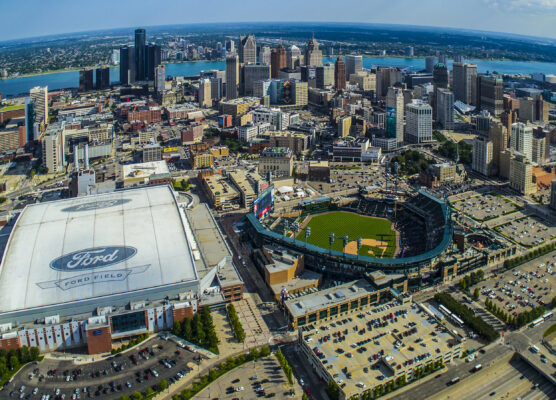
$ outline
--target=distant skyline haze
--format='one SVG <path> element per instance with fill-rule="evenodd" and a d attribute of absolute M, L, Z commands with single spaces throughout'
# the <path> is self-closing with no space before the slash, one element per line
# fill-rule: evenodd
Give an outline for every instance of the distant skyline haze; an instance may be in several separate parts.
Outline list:
<path fill-rule="evenodd" d="M 422 0 L 417 2 L 413 0 L 344 0 L 340 2 L 329 0 L 242 0 L 236 3 L 225 0 L 166 0 L 154 2 L 145 0 L 98 0 L 91 2 L 68 0 L 24 0 L 20 1 L 2 1 L 2 12 L 0 16 L 0 41 L 57 34 L 130 27 L 144 27 L 175 24 L 245 22 L 356 22 L 427 26 L 477 30 L 556 38 L 556 0 Z"/>

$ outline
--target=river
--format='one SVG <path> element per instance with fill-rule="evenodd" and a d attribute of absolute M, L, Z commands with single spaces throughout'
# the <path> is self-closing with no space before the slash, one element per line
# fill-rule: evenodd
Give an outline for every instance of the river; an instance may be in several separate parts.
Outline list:
<path fill-rule="evenodd" d="M 79 71 L 67 71 L 54 73 L 6 79 L 0 80 L 0 93 L 5 97 L 28 93 L 33 86 L 48 86 L 49 90 L 77 87 L 79 80 Z M 550 63 L 514 61 L 470 60 L 468 61 L 477 64 L 478 73 L 483 73 L 495 71 L 499 73 L 512 74 L 522 73 L 527 74 L 535 73 L 556 74 L 556 63 Z M 196 62 L 170 63 L 166 65 L 166 76 L 189 76 L 198 75 L 200 71 L 214 69 L 225 69 L 225 61 L 200 61 Z M 424 58 L 373 57 L 372 57 L 363 57 L 363 67 L 368 68 L 375 66 L 395 66 L 408 67 L 413 71 L 423 70 L 425 66 Z M 119 67 L 111 67 L 110 73 L 111 82 L 119 82 Z M 334 58 L 323 58 L 324 62 L 334 62 Z M 447 64 L 451 70 L 452 61 L 450 60 Z"/>

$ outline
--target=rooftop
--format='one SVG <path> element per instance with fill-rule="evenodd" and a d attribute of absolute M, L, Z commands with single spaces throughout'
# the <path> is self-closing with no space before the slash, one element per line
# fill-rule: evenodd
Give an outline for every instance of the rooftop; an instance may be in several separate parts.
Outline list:
<path fill-rule="evenodd" d="M 122 169 L 123 175 L 124 180 L 132 179 L 137 180 L 150 177 L 152 175 L 169 174 L 169 170 L 166 162 L 162 160 L 161 161 L 157 161 L 141 163 L 131 164 L 122 165 Z"/>
<path fill-rule="evenodd" d="M 92 299 L 123 293 L 135 293 L 139 290 L 198 280 L 189 243 L 185 234 L 186 222 L 182 217 L 171 189 L 166 186 L 154 186 L 29 205 L 23 210 L 12 231 L 5 251 L 0 270 L 0 313 Z"/>

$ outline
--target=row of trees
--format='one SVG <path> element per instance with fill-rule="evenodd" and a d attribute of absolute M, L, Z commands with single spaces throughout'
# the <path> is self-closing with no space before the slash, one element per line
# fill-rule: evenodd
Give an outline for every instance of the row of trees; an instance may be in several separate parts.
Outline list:
<path fill-rule="evenodd" d="M 192 318 L 185 318 L 182 322 L 176 321 L 174 323 L 173 333 L 177 336 L 181 337 L 190 342 L 200 346 L 218 355 L 218 340 L 209 307 L 204 305 Z"/>
<path fill-rule="evenodd" d="M 475 271 L 471 272 L 471 274 L 465 276 L 459 281 L 459 285 L 462 290 L 465 290 L 478 283 L 484 280 L 484 271 L 480 270 Z"/>
<path fill-rule="evenodd" d="M 235 335 L 239 343 L 243 343 L 245 339 L 245 332 L 240 321 L 234 306 L 231 302 L 227 306 L 227 313 Z"/>
<path fill-rule="evenodd" d="M 413 175 L 426 170 L 431 162 L 421 153 L 417 151 L 413 150 L 409 150 L 399 155 L 393 157 L 390 164 L 392 169 L 391 173 L 395 173 L 394 168 L 395 162 L 397 162 L 399 166 L 399 173 L 402 175 Z"/>
<path fill-rule="evenodd" d="M 463 141 L 457 143 L 447 140 L 442 142 L 438 149 L 436 153 L 442 156 L 450 159 L 456 161 L 466 164 L 471 164 L 472 158 L 472 146 Z M 459 160 L 455 159 L 459 156 Z"/>
<path fill-rule="evenodd" d="M 147 339 L 149 335 L 146 333 L 144 333 L 131 340 L 125 345 L 123 345 L 115 349 L 112 349 L 111 352 L 113 354 L 117 354 L 140 343 Z"/>
<path fill-rule="evenodd" d="M 437 302 L 445 306 L 452 312 L 458 316 L 469 326 L 476 332 L 490 342 L 496 340 L 499 336 L 495 329 L 484 321 L 483 319 L 477 316 L 465 305 L 456 300 L 447 292 L 436 293 L 434 297 Z"/>
<path fill-rule="evenodd" d="M 38 360 L 40 356 L 40 352 L 38 347 L 33 347 L 23 346 L 19 349 L 12 349 L 8 351 L 5 349 L 0 349 L 0 387 L 2 387 L 19 369 L 23 364 Z"/>
<path fill-rule="evenodd" d="M 548 253 L 556 248 L 556 243 L 552 243 L 536 249 L 526 254 L 510 259 L 504 260 L 504 266 L 506 269 L 510 269 L 514 268 L 531 260 L 539 257 Z"/>
<path fill-rule="evenodd" d="M 290 384 L 293 384 L 293 373 L 292 369 L 282 353 L 280 348 L 279 347 L 276 353 L 275 352 L 276 357 L 286 376 Z"/>
<path fill-rule="evenodd" d="M 199 377 L 197 381 L 182 391 L 180 395 L 173 396 L 173 400 L 189 400 L 211 383 L 226 373 L 243 364 L 260 358 L 268 357 L 270 354 L 270 349 L 268 346 L 263 346 L 260 351 L 256 349 L 251 349 L 249 353 L 240 355 L 236 357 L 231 357 L 226 360 L 217 367 L 210 369 L 208 373 Z"/>
<path fill-rule="evenodd" d="M 524 311 L 520 313 L 515 316 L 511 314 L 506 312 L 494 302 L 488 298 L 485 300 L 485 305 L 488 311 L 489 311 L 499 319 L 509 325 L 517 327 L 521 327 L 526 325 L 530 323 L 536 319 L 542 316 L 546 311 L 545 307 L 541 305 L 530 310 Z"/>
<path fill-rule="evenodd" d="M 370 400 L 375 399 L 398 389 L 406 385 L 407 383 L 406 375 L 401 376 L 382 384 L 378 385 L 373 388 L 366 391 L 359 396 L 354 398 L 356 400 Z M 424 367 L 419 367 L 414 370 L 414 380 L 418 380 L 444 367 L 443 360 L 438 360 L 433 363 L 428 364 Z M 327 390 L 327 394 L 332 389 L 331 393 L 333 394 L 338 393 L 339 397 L 339 389 L 334 381 L 330 381 Z M 333 388 L 337 388 L 338 392 L 335 392 Z"/>

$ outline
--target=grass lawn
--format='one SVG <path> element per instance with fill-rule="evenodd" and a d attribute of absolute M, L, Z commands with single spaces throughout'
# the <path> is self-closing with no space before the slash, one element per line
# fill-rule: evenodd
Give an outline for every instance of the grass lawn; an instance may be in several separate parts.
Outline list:
<path fill-rule="evenodd" d="M 382 256 L 384 258 L 392 258 L 394 254 L 396 246 L 396 238 L 395 233 L 391 228 L 392 222 L 385 219 L 371 217 L 343 211 L 338 211 L 317 215 L 313 215 L 308 224 L 311 229 L 311 235 L 306 242 L 323 248 L 329 250 L 329 233 L 333 232 L 336 238 L 331 249 L 338 251 L 343 251 L 343 236 L 348 235 L 350 241 L 356 241 L 358 237 L 365 239 L 372 239 L 387 242 L 387 247 Z M 383 249 L 378 247 L 363 245 L 359 251 L 359 255 L 372 256 L 378 256 L 382 253 Z M 298 234 L 297 239 L 303 241 L 305 240 L 305 228 Z M 382 234 L 386 236 L 379 236 Z"/>

